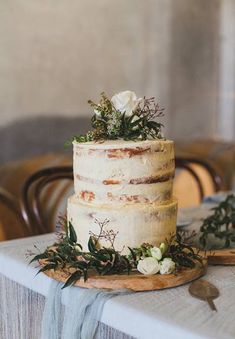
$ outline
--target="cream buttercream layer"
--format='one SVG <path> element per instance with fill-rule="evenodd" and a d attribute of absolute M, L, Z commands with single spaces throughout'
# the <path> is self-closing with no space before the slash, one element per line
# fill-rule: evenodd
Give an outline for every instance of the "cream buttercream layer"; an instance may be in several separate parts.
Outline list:
<path fill-rule="evenodd" d="M 78 200 L 82 202 L 91 202 L 95 205 L 100 205 L 101 201 L 104 204 L 117 204 L 124 205 L 122 204 L 145 203 L 152 203 L 163 204 L 171 200 L 172 196 L 172 191 L 173 179 L 170 179 L 165 182 L 153 183 L 149 184 L 127 185 L 122 184 L 114 185 L 104 185 L 100 184 L 81 181 L 77 181 L 78 186 L 76 189 Z"/>
<path fill-rule="evenodd" d="M 172 182 L 175 168 L 174 159 L 174 145 L 172 141 L 166 140 L 149 140 L 137 142 L 118 140 L 99 143 L 86 143 L 80 144 L 74 143 L 74 179 L 75 193 L 80 201 L 85 201 L 92 202 L 96 205 L 102 203 L 106 204 L 115 202 L 119 204 L 143 203 L 146 202 L 163 204 L 172 198 Z"/>
<path fill-rule="evenodd" d="M 116 250 L 121 251 L 125 255 L 128 251 L 128 247 L 134 247 L 139 246 L 145 242 L 150 243 L 156 246 L 167 239 L 176 232 L 177 202 L 175 199 L 164 205 L 150 204 L 126 205 L 121 207 L 113 205 L 112 207 L 106 205 L 98 206 L 91 204 L 82 204 L 74 194 L 68 201 L 68 219 L 73 225 L 77 234 L 78 242 L 82 245 L 84 250 L 88 250 L 87 246 L 89 237 L 92 234 L 98 236 L 100 232 L 100 227 L 96 220 L 101 221 L 110 220 L 104 227 L 103 231 L 116 234 L 114 246 Z M 110 247 L 110 242 L 102 237 L 98 242 L 102 246 Z"/>

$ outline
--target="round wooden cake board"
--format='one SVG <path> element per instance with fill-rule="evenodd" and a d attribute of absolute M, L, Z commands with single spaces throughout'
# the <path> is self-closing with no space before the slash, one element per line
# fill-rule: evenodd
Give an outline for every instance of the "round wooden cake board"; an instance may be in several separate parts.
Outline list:
<path fill-rule="evenodd" d="M 107 275 L 103 276 L 97 275 L 90 275 L 85 283 L 83 278 L 77 281 L 74 286 L 89 288 L 112 289 L 112 290 L 119 289 L 129 289 L 137 292 L 142 291 L 146 291 L 159 290 L 163 289 L 176 287 L 187 283 L 197 279 L 204 275 L 206 271 L 207 266 L 205 261 L 203 266 L 198 264 L 192 269 L 185 268 L 175 274 L 170 274 L 166 275 L 156 274 L 151 276 L 147 276 L 139 273 L 133 272 L 128 275 L 127 274 L 113 275 Z M 49 277 L 58 281 L 65 283 L 69 276 L 69 273 L 64 270 L 49 270 L 44 272 Z M 43 261 L 40 261 L 40 264 L 43 265 Z"/>

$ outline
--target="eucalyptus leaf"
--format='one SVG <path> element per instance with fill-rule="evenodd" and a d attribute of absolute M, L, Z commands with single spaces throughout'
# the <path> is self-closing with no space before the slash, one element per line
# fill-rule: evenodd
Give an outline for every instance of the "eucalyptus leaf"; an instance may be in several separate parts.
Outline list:
<path fill-rule="evenodd" d="M 97 252 L 95 251 L 97 250 L 94 242 L 92 237 L 89 237 L 88 244 L 88 248 L 91 253 Z"/>
<path fill-rule="evenodd" d="M 81 272 L 79 271 L 75 271 L 67 280 L 63 286 L 62 289 L 66 288 L 67 287 L 75 284 L 81 277 Z"/>
<path fill-rule="evenodd" d="M 71 222 L 69 220 L 69 237 L 71 241 L 71 242 L 76 243 L 77 243 L 77 236 L 73 226 Z"/>
<path fill-rule="evenodd" d="M 220 202 L 217 206 L 211 209 L 213 214 L 207 217 L 203 222 L 200 228 L 201 235 L 199 240 L 203 248 L 207 248 L 208 244 L 208 237 L 212 235 L 216 238 L 221 239 L 219 240 L 224 240 L 222 247 L 227 247 L 231 246 L 231 242 L 234 242 L 235 236 L 235 195 L 231 194 L 226 197 L 224 201 Z"/>
<path fill-rule="evenodd" d="M 44 253 L 39 254 L 33 257 L 29 263 L 30 264 L 35 261 L 37 261 L 41 259 L 45 259 L 49 256 L 48 255 L 45 251 Z"/>
<path fill-rule="evenodd" d="M 40 269 L 37 273 L 38 274 L 42 272 L 44 272 L 51 269 L 55 269 L 57 267 L 56 263 L 49 263 L 47 264 Z"/>

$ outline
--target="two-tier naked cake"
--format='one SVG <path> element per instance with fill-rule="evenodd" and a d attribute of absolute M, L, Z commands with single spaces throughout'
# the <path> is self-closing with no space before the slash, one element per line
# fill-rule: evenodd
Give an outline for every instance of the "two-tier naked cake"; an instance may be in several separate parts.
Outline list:
<path fill-rule="evenodd" d="M 157 140 L 135 141 L 114 140 L 114 141 L 78 143 L 74 142 L 74 178 L 75 194 L 68 200 L 68 218 L 72 223 L 76 231 L 79 241 L 86 251 L 90 234 L 99 234 L 100 229 L 97 221 L 110 220 L 104 227 L 116 233 L 115 244 L 115 249 L 124 252 L 129 247 L 136 247 L 145 242 L 157 245 L 176 232 L 177 201 L 172 196 L 172 187 L 175 167 L 174 160 L 174 145 L 172 141 L 166 140 Z M 99 239 L 100 245 L 107 246 L 106 239 Z"/>
<path fill-rule="evenodd" d="M 99 105 L 89 101 L 95 113 L 92 119 L 93 130 L 73 140 L 73 150 L 74 182 L 75 194 L 68 201 L 68 218 L 76 231 L 78 239 L 84 250 L 87 250 L 88 239 L 91 235 L 98 238 L 100 246 L 108 247 L 109 235 L 115 238 L 115 250 L 120 251 L 124 254 L 128 252 L 128 247 L 137 247 L 144 243 L 158 245 L 176 232 L 177 201 L 172 197 L 172 188 L 175 168 L 174 157 L 174 145 L 172 141 L 163 139 L 161 133 L 161 124 L 152 119 L 162 115 L 162 111 L 152 98 L 137 99 L 135 92 L 125 91 L 114 96 L 111 100 L 103 93 Z M 99 232 L 102 224 L 102 234 Z"/>
<path fill-rule="evenodd" d="M 58 280 L 65 282 L 63 288 L 75 284 L 81 287 L 111 289 L 129 289 L 135 291 L 145 291 L 173 287 L 200 277 L 204 273 L 203 258 L 188 245 L 176 231 L 177 202 L 172 195 L 172 189 L 175 167 L 173 142 L 164 138 L 161 131 L 163 125 L 157 120 L 163 116 L 163 111 L 153 98 L 137 98 L 135 92 L 125 91 L 115 95 L 110 99 L 105 93 L 101 93 L 101 99 L 98 104 L 88 100 L 94 111 L 91 121 L 92 129 L 85 134 L 75 136 L 66 143 L 73 146 L 74 194 L 68 199 L 67 218 L 60 218 L 62 230 L 56 243 L 34 257 L 31 262 L 37 260 L 43 267 L 39 270 Z M 146 275 L 144 280 L 139 273 Z M 166 277 L 157 277 L 158 273 Z"/>

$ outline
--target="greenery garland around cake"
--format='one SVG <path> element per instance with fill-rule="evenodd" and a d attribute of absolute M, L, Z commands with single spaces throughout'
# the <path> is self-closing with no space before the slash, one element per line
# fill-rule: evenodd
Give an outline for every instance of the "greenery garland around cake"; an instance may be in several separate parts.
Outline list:
<path fill-rule="evenodd" d="M 163 124 L 155 120 L 163 116 L 164 109 L 160 108 L 159 104 L 155 103 L 154 98 L 138 98 L 134 92 L 130 91 L 124 91 L 114 95 L 110 100 L 104 92 L 101 93 L 101 98 L 98 104 L 90 100 L 88 102 L 93 109 L 94 113 L 91 120 L 92 129 L 85 134 L 76 136 L 66 142 L 66 145 L 70 145 L 73 141 L 80 143 L 92 141 L 113 140 L 117 139 L 132 140 L 161 139 L 163 138 L 161 130 Z"/>
<path fill-rule="evenodd" d="M 66 270 L 69 274 L 68 279 L 62 288 L 75 284 L 78 280 L 82 278 L 86 281 L 93 272 L 99 275 L 128 274 L 132 271 L 138 271 L 144 275 L 165 274 L 176 274 L 183 268 L 194 268 L 197 262 L 203 265 L 202 256 L 189 245 L 184 243 L 180 234 L 173 235 L 168 241 L 161 243 L 159 247 L 144 243 L 140 246 L 135 248 L 129 248 L 129 254 L 124 255 L 120 252 L 115 250 L 114 245 L 116 234 L 111 230 L 107 231 L 103 230 L 109 221 L 101 222 L 97 221 L 100 227 L 100 232 L 98 235 L 90 234 L 88 245 L 89 251 L 83 251 L 82 247 L 77 241 L 77 236 L 72 224 L 63 218 L 63 227 L 65 231 L 58 234 L 58 241 L 52 246 L 48 247 L 45 251 L 34 256 L 31 262 L 43 260 L 43 265 L 38 273 L 50 270 Z M 105 239 L 109 243 L 109 247 L 99 247 L 99 238 Z"/>

